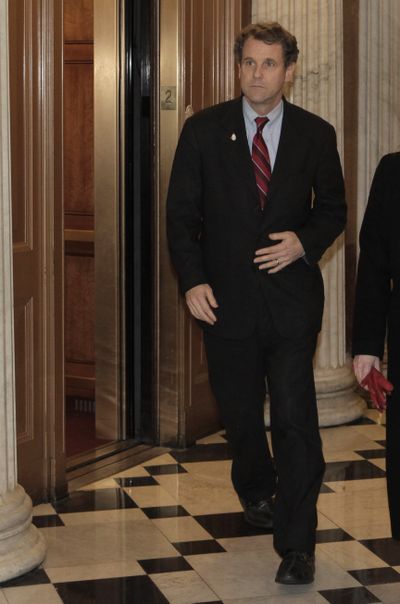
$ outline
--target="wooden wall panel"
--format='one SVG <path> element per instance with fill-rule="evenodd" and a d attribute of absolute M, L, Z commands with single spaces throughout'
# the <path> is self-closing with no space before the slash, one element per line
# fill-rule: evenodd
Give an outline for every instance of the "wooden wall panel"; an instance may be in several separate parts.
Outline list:
<path fill-rule="evenodd" d="M 94 215 L 93 195 L 93 57 L 89 63 L 80 63 L 77 58 L 75 63 L 66 62 L 64 70 L 64 138 L 65 151 L 64 160 L 64 184 L 66 193 L 64 207 L 66 215 L 73 214 Z"/>
<path fill-rule="evenodd" d="M 235 36 L 247 18 L 248 14 L 247 5 L 239 0 L 186 0 L 184 5 L 185 9 L 185 103 L 192 106 L 195 112 L 203 108 L 234 97 L 240 92 L 233 52 L 233 45 Z"/>
<path fill-rule="evenodd" d="M 78 41 L 93 41 L 93 0 L 64 0 L 64 40 L 69 42 Z"/>
<path fill-rule="evenodd" d="M 84 363 L 93 362 L 95 353 L 94 348 L 94 315 L 93 311 L 94 305 L 94 258 L 90 257 L 67 255 L 65 263 L 65 345 L 66 362 L 80 362 Z"/>
<path fill-rule="evenodd" d="M 64 0 L 64 215 L 65 237 L 65 335 L 66 387 L 67 395 L 80 397 L 85 396 L 94 397 L 95 354 L 94 349 L 95 284 L 94 279 L 94 114 L 93 103 L 94 98 L 93 81 L 94 72 L 93 59 L 93 0 Z"/>

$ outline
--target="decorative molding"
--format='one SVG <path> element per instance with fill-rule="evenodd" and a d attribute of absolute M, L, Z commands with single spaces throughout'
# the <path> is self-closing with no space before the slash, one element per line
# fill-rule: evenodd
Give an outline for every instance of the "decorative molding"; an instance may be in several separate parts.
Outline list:
<path fill-rule="evenodd" d="M 24 401 L 23 413 L 24 419 L 23 426 L 18 426 L 17 443 L 19 444 L 31 441 L 34 439 L 34 375 L 34 305 L 32 298 L 21 304 L 15 304 L 15 319 L 20 309 L 21 321 L 20 330 L 16 321 L 15 330 L 15 334 L 18 339 L 18 332 L 22 337 L 24 342 L 19 342 L 19 346 L 23 349 L 24 357 L 22 361 L 24 365 L 24 379 L 22 383 L 24 388 L 24 396 L 19 398 Z"/>

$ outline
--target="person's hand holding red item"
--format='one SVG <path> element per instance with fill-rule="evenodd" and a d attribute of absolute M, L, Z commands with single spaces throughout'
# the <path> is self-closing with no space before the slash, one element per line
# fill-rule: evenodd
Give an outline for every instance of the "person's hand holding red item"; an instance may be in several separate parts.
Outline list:
<path fill-rule="evenodd" d="M 387 403 L 386 399 L 387 395 L 391 393 L 393 389 L 393 385 L 387 380 L 383 374 L 374 367 L 371 367 L 371 369 L 361 382 L 361 386 L 368 390 L 373 404 L 379 411 L 383 411 L 386 409 Z"/>

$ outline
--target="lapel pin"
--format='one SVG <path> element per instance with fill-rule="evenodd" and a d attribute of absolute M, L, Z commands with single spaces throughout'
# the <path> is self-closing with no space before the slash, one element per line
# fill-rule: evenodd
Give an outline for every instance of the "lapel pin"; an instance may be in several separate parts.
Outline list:
<path fill-rule="evenodd" d="M 232 141 L 236 141 L 236 134 L 234 133 L 233 132 L 230 138 Z"/>

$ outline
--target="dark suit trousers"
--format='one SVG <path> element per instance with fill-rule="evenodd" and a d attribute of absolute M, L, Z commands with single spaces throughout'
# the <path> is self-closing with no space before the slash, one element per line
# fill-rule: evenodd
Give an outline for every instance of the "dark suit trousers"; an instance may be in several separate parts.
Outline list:
<path fill-rule="evenodd" d="M 389 380 L 393 383 L 394 387 L 393 393 L 388 398 L 386 417 L 386 474 L 388 498 L 391 524 L 392 536 L 400 541 L 400 439 L 400 394 L 398 390 L 400 382 L 400 377 L 398 367 L 392 362 L 392 358 L 398 359 L 397 355 L 389 351 L 388 356 L 389 360 L 388 375 Z"/>
<path fill-rule="evenodd" d="M 239 497 L 252 501 L 256 501 L 276 493 L 274 517 L 274 547 L 281 554 L 290 549 L 313 552 L 315 545 L 315 534 L 317 523 L 316 504 L 325 466 L 319 432 L 312 361 L 317 337 L 284 339 L 274 328 L 264 309 L 254 334 L 243 340 L 226 339 L 205 332 L 205 343 L 208 361 L 210 383 L 218 404 L 221 416 L 233 454 L 232 482 Z M 271 405 L 271 430 L 274 461 L 269 451 L 264 422 L 265 376 L 267 376 Z"/>

